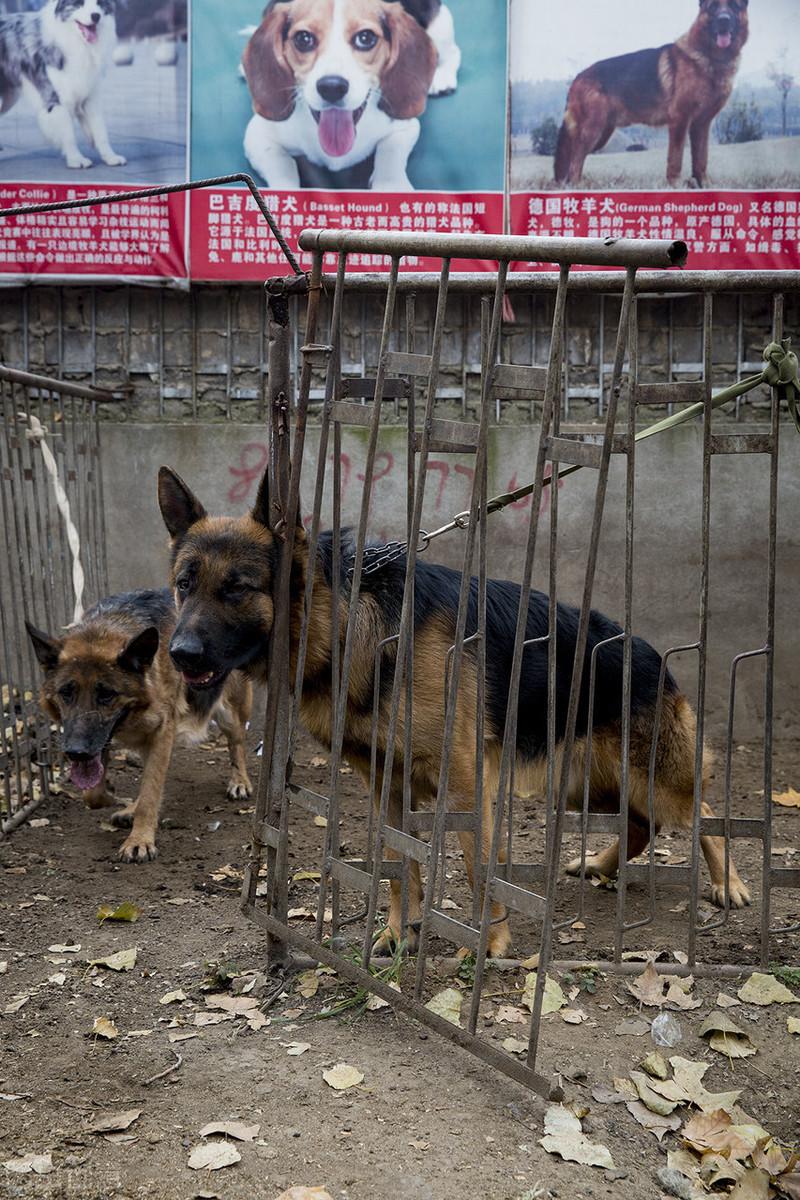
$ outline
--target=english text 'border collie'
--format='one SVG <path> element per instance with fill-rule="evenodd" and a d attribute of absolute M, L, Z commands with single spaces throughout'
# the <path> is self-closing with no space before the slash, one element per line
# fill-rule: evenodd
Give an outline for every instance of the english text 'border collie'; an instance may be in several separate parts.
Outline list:
<path fill-rule="evenodd" d="M 91 167 L 93 162 L 81 152 L 77 143 L 75 121 L 79 122 L 88 140 L 107 166 L 123 166 L 127 160 L 112 149 L 98 93 L 98 85 L 116 44 L 115 0 L 50 0 L 40 11 L 15 14 L 0 18 L 0 113 L 8 112 L 22 94 L 34 108 L 41 131 L 63 156 L 67 167 L 77 169 Z"/>

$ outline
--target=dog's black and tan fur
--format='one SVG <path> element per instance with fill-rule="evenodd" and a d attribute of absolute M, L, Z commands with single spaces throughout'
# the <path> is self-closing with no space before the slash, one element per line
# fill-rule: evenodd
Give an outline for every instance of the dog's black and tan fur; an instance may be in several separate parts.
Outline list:
<path fill-rule="evenodd" d="M 62 727 L 63 750 L 70 765 L 71 778 L 90 809 L 113 803 L 106 773 L 111 742 L 139 751 L 145 761 L 138 800 L 113 813 L 112 823 L 133 828 L 119 851 L 123 861 L 143 861 L 156 857 L 156 830 L 165 782 L 176 734 L 201 739 L 212 716 L 227 736 L 232 769 L 227 791 L 230 799 L 245 800 L 252 790 L 246 767 L 245 731 L 251 708 L 252 690 L 248 679 L 235 672 L 217 686 L 190 686 L 174 667 L 167 649 L 178 619 L 169 590 L 143 590 L 105 598 L 58 638 L 26 625 L 44 674 L 40 698 L 43 711 Z"/>
<path fill-rule="evenodd" d="M 578 185 L 587 155 L 603 149 L 616 128 L 637 124 L 668 127 L 667 183 L 672 187 L 679 185 L 687 134 L 691 145 L 691 186 L 706 187 L 710 125 L 731 95 L 741 51 L 748 37 L 747 0 L 700 0 L 698 15 L 687 33 L 672 43 L 599 61 L 578 74 L 569 90 L 564 118 L 559 132 L 554 165 L 556 184 Z"/>
<path fill-rule="evenodd" d="M 196 650 L 190 667 L 224 679 L 227 670 L 240 669 L 256 680 L 265 678 L 267 646 L 273 625 L 273 593 L 276 559 L 266 482 L 262 483 L 252 514 L 239 519 L 210 517 L 184 483 L 166 467 L 159 474 L 159 503 L 173 540 L 172 573 L 180 614 L 171 652 L 179 665 L 186 662 L 182 649 L 188 641 Z M 418 563 L 415 578 L 412 774 L 415 804 L 435 798 L 444 731 L 444 686 L 447 652 L 454 639 L 460 575 L 446 567 Z M 380 641 L 398 631 L 406 565 L 402 558 L 363 578 L 357 616 L 343 753 L 366 780 L 369 776 L 375 650 Z M 331 725 L 331 628 L 332 537 L 324 533 L 312 567 L 304 529 L 295 532 L 291 589 L 291 666 L 295 669 L 307 572 L 313 568 L 314 579 L 300 718 L 315 737 L 328 745 Z M 487 584 L 487 681 L 483 856 L 485 861 L 503 736 L 519 589 L 517 584 L 492 580 Z M 692 818 L 696 726 L 694 712 L 668 674 L 655 776 L 655 826 L 688 826 Z M 591 808 L 599 811 L 618 806 L 621 764 L 620 723 L 622 652 L 618 641 L 599 650 L 591 760 Z M 629 855 L 638 855 L 648 843 L 648 769 L 654 705 L 661 661 L 653 647 L 637 637 L 633 645 Z M 545 794 L 547 655 L 540 645 L 525 651 L 520 694 L 516 786 L 522 793 Z M 459 691 L 448 790 L 454 808 L 471 809 L 475 796 L 476 660 L 467 646 Z M 557 741 L 563 737 L 578 619 L 577 610 L 561 605 L 558 612 Z M 580 803 L 586 750 L 588 671 L 586 667 L 569 801 Z M 701 843 L 710 869 L 714 901 L 724 903 L 723 840 L 704 836 Z M 385 734 L 394 663 L 391 644 L 383 651 L 378 754 L 386 748 Z M 404 729 L 401 703 L 389 821 L 400 826 Z M 547 596 L 530 592 L 527 637 L 547 633 Z M 511 939 L 502 906 L 496 904 L 489 948 L 494 956 L 505 953 Z M 599 613 L 592 613 L 586 659 L 597 643 L 619 632 L 620 627 Z M 588 861 L 587 870 L 612 876 L 619 862 L 616 844 Z M 400 940 L 400 883 L 392 881 L 387 936 Z M 735 907 L 750 902 L 747 890 L 731 863 L 730 900 Z M 412 862 L 411 923 L 419 916 L 420 882 L 418 866 Z M 459 834 L 471 880 L 475 853 L 471 833 Z M 341 567 L 342 643 L 347 619 L 348 577 Z M 477 586 L 473 581 L 467 635 L 476 627 Z"/>

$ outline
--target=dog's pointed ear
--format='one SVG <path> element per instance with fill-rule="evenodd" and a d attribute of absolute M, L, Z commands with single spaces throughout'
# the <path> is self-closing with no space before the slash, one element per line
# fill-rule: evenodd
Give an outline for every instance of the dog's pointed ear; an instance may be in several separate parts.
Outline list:
<path fill-rule="evenodd" d="M 26 620 L 25 626 L 32 643 L 36 658 L 45 671 L 51 671 L 57 666 L 63 642 L 39 630 Z"/>
<path fill-rule="evenodd" d="M 152 626 L 133 637 L 117 657 L 117 663 L 124 670 L 141 674 L 150 666 L 157 652 L 159 644 L 159 632 L 157 628 Z"/>
<path fill-rule="evenodd" d="M 406 119 L 419 116 L 424 110 L 438 59 L 436 47 L 426 31 L 400 3 L 394 2 L 386 5 L 385 20 L 389 30 L 391 53 L 380 79 L 381 97 L 380 108 L 393 118 Z"/>
<path fill-rule="evenodd" d="M 158 475 L 158 500 L 161 513 L 168 531 L 173 539 L 183 536 L 192 525 L 206 516 L 206 510 L 180 477 L 169 467 L 161 466 Z"/>
<path fill-rule="evenodd" d="M 270 498 L 269 467 L 267 466 L 260 480 L 256 497 L 251 513 L 252 519 L 268 528 L 271 528 L 271 519 Z"/>
<path fill-rule="evenodd" d="M 261 22 L 245 48 L 242 58 L 242 65 L 252 100 L 254 112 L 267 120 L 278 121 L 286 120 L 295 108 L 295 81 L 294 72 L 285 58 L 284 37 L 288 20 L 285 5 L 273 1 L 266 8 Z"/>

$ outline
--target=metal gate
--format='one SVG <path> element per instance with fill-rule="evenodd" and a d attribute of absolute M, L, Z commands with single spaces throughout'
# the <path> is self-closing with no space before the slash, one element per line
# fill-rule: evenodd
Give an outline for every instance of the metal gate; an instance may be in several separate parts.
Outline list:
<path fill-rule="evenodd" d="M 290 405 L 288 307 L 278 285 L 271 304 L 272 496 L 285 542 L 280 545 L 263 761 L 242 909 L 268 931 L 275 960 L 294 945 L 544 1095 L 551 1084 L 537 1068 L 546 971 L 588 964 L 554 957 L 557 934 L 593 920 L 586 871 L 568 891 L 560 883 L 565 832 L 579 835 L 583 852 L 591 835 L 618 836 L 620 852 L 611 953 L 591 962 L 610 973 L 632 970 L 624 956 L 631 932 L 654 924 L 657 891 L 665 881 L 687 889 L 686 960 L 658 967 L 682 975 L 739 972 L 743 963 L 716 962 L 704 936 L 730 920 L 731 846 L 740 836 L 759 840 L 762 847 L 755 963 L 764 965 L 779 956 L 772 938 L 793 928 L 773 921 L 772 890 L 800 887 L 800 870 L 771 864 L 771 779 L 779 392 L 774 388 L 769 433 L 728 435 L 714 432 L 711 359 L 713 296 L 704 295 L 703 378 L 696 382 L 649 384 L 640 381 L 637 350 L 637 269 L 681 264 L 686 250 L 680 243 L 329 232 L 302 233 L 299 245 L 314 254 L 297 406 Z M 661 865 L 651 835 L 646 863 L 628 864 L 634 556 L 637 406 L 700 404 L 704 424 L 699 503 L 702 516 L 702 572 L 697 639 L 666 651 L 659 681 L 648 778 L 649 833 L 654 834 L 654 775 L 667 665 L 676 653 L 697 656 L 694 798 L 690 859 L 685 865 Z M 765 597 L 762 642 L 741 648 L 731 664 L 723 815 L 704 815 L 702 803 L 713 459 L 728 454 L 758 454 L 769 477 L 769 514 L 764 536 Z M 503 741 L 494 772 L 484 773 L 487 546 L 495 507 L 487 492 L 488 421 L 499 389 L 542 403 L 541 437 L 531 471 L 532 493 Z M 576 728 L 601 527 L 612 456 L 624 461 L 626 501 L 624 603 L 620 617 L 623 662 L 620 800 L 616 812 L 589 813 L 588 753 L 581 811 L 565 811 L 576 755 Z M 416 654 L 413 616 L 415 563 L 437 535 L 447 532 L 464 540 L 456 635 L 440 672 L 444 736 L 432 811 L 418 811 L 414 803 L 412 727 Z M 317 561 L 324 499 L 332 508 L 330 629 L 342 633 L 341 654 L 331 654 L 330 777 L 325 795 L 292 781 L 307 656 L 315 571 L 309 570 L 299 630 L 290 621 L 293 539 L 302 493 L 313 491 L 308 561 Z M 573 264 L 625 268 L 610 397 L 602 433 L 578 435 L 562 431 L 564 315 Z M 532 585 L 537 542 L 546 541 L 549 625 L 539 641 L 547 650 L 548 698 L 543 847 L 536 862 L 520 858 L 515 769 L 517 702 L 526 639 L 527 587 Z M 365 576 L 393 560 L 405 561 L 405 585 L 396 629 L 377 646 L 374 661 L 368 821 L 364 812 L 342 845 L 342 770 L 348 747 L 347 709 L 358 633 L 356 616 Z M 484 302 L 481 356 L 481 415 L 477 424 L 437 416 L 437 382 L 452 258 L 496 259 L 493 298 Z M 595 480 L 575 654 L 563 737 L 556 746 L 555 698 L 559 491 L 550 480 L 583 467 Z M 520 1061 L 483 1035 L 480 1017 L 493 961 L 486 956 L 495 926 L 509 913 L 539 955 L 525 1061 Z M 342 377 L 341 320 L 348 252 L 389 256 L 383 326 L 374 378 L 364 381 L 360 402 L 347 399 Z M 507 273 L 519 262 L 555 262 L 560 268 L 548 364 L 520 366 L 497 361 Z M 731 804 L 731 756 L 738 671 L 751 657 L 764 660 L 763 808 L 760 817 L 734 817 Z M 408 396 L 407 458 L 408 500 L 403 541 L 375 547 L 369 533 L 383 403 L 396 395 Z M 406 296 L 406 345 L 393 348 L 400 262 L 407 253 L 441 260 L 438 293 L 429 353 L 419 354 L 414 344 L 413 293 Z M 474 466 L 469 508 L 442 529 L 422 529 L 428 458 L 433 453 L 471 455 Z M 289 918 L 289 846 L 308 826 L 309 814 L 323 819 L 316 865 L 321 876 L 314 923 L 306 933 Z M 400 887 L 403 930 L 411 917 L 420 935 L 397 993 L 374 953 L 382 883 Z M 451 796 L 455 718 L 467 654 L 476 663 L 475 796 L 469 809 Z M 463 1027 L 426 1008 L 436 956 L 449 946 L 468 949 L 472 980 Z M 363 427 L 366 445 L 359 519 L 351 535 L 342 526 L 341 437 L 344 424 Z M 475 845 L 475 896 L 456 918 L 443 901 L 452 833 Z M 699 893 L 701 838 L 724 837 L 724 904 L 717 916 L 703 920 Z M 325 395 L 315 479 L 301 478 L 311 378 L 324 372 Z M 335 256 L 336 278 L 329 329 L 318 329 L 320 294 L 330 256 Z M 421 911 L 410 913 L 409 883 L 421 868 L 426 873 Z M 633 881 L 647 889 L 644 910 L 632 917 L 629 900 Z M 595 646 L 589 668 L 589 734 L 594 709 L 597 659 Z M 470 576 L 477 578 L 477 620 L 468 628 Z M 774 309 L 774 337 L 783 337 L 781 296 Z M 491 785 L 493 816 L 486 822 L 482 791 Z M 378 717 L 381 690 L 390 695 L 388 716 Z M 542 530 L 542 496 L 549 487 L 549 519 Z M 621 388 L 627 352 L 630 386 Z"/>
<path fill-rule="evenodd" d="M 50 792 L 58 742 L 38 706 L 40 671 L 25 629 L 25 619 L 53 634 L 74 620 L 80 603 L 87 605 L 107 592 L 104 512 L 96 414 L 96 403 L 114 400 L 110 394 L 68 382 L 0 366 L 0 403 L 3 423 L 0 438 L 0 522 L 3 532 L 2 553 L 5 565 L 0 578 L 0 687 L 2 691 L 2 731 L 0 735 L 0 831 L 5 834 L 27 819 Z M 66 512 L 73 526 L 72 536 L 67 530 Z"/>

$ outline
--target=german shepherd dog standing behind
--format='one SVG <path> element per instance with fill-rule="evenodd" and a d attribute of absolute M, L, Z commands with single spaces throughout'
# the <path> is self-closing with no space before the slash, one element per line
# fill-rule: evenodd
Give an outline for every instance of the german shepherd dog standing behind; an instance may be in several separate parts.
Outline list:
<path fill-rule="evenodd" d="M 63 749 L 70 766 L 71 781 L 82 793 L 87 807 L 101 807 L 113 803 L 106 774 L 111 741 L 143 753 L 144 767 L 138 800 L 112 814 L 112 824 L 133 826 L 119 853 L 123 861 L 140 861 L 156 858 L 156 830 L 166 776 L 177 733 L 200 740 L 213 716 L 226 735 L 233 768 L 227 790 L 229 799 L 244 800 L 252 793 L 245 757 L 245 729 L 250 714 L 252 691 L 249 681 L 236 672 L 223 683 L 203 676 L 181 678 L 169 658 L 168 645 L 178 618 L 169 590 L 137 591 L 102 599 L 59 639 L 26 624 L 38 659 L 44 670 L 40 704 L 47 715 L 62 726 Z"/>
<path fill-rule="evenodd" d="M 223 679 L 236 668 L 255 679 L 265 679 L 268 643 L 274 622 L 273 595 L 277 558 L 265 477 L 251 514 L 241 518 L 211 518 L 180 477 L 164 466 L 159 473 L 159 504 L 172 540 L 172 579 L 180 612 L 170 651 L 177 667 Z M 412 774 L 415 802 L 435 800 L 445 721 L 443 697 L 448 651 L 454 640 L 461 575 L 443 566 L 418 563 L 415 573 Z M 322 533 L 315 562 L 311 563 L 305 530 L 295 530 L 291 581 L 290 662 L 295 671 L 307 573 L 315 573 L 300 713 L 308 731 L 328 746 L 331 726 L 331 587 L 334 569 L 340 570 L 342 643 L 348 616 L 348 544 L 339 566 L 333 562 L 331 533 Z M 375 655 L 379 643 L 398 632 L 406 564 L 400 559 L 363 578 L 358 604 L 343 751 L 365 780 L 369 780 Z M 519 591 L 517 584 L 492 580 L 487 582 L 487 666 L 486 735 L 482 856 L 487 859 L 505 720 Z M 693 709 L 667 674 L 655 779 L 655 827 L 691 825 L 696 725 Z M 618 805 L 621 765 L 622 649 L 617 641 L 599 650 L 591 754 L 591 808 L 602 811 Z M 639 855 L 649 842 L 648 769 L 654 710 L 661 659 L 653 648 L 637 637 L 633 643 L 629 856 Z M 520 696 L 515 775 L 519 792 L 544 795 L 546 774 L 547 651 L 536 644 L 525 650 Z M 449 796 L 454 809 L 472 809 L 476 787 L 477 666 L 473 647 L 466 645 L 451 756 Z M 595 611 L 591 617 L 569 800 L 580 805 L 587 748 L 589 659 L 594 645 L 620 632 L 619 626 Z M 558 606 L 556 740 L 563 739 L 578 623 L 577 609 Z M 379 764 L 385 748 L 396 644 L 383 648 L 378 728 Z M 724 904 L 723 839 L 704 835 L 701 841 L 711 876 L 713 900 Z M 401 825 L 404 729 L 401 702 L 388 821 Z M 548 628 L 548 597 L 530 591 L 527 638 L 541 637 Z M 508 949 L 510 934 L 503 905 L 494 904 L 489 953 L 500 957 Z M 386 941 L 402 938 L 400 883 L 393 879 Z M 618 865 L 617 844 L 587 860 L 588 873 L 614 874 Z M 728 892 L 732 906 L 749 904 L 749 893 L 731 862 Z M 418 864 L 411 862 L 410 923 L 419 918 L 421 890 Z M 475 855 L 472 833 L 458 833 L 471 882 Z M 477 581 L 473 581 L 466 634 L 477 627 Z M 569 864 L 573 873 L 580 872 L 580 861 Z"/>
<path fill-rule="evenodd" d="M 616 128 L 637 124 L 669 127 L 666 180 L 672 188 L 679 185 L 687 133 L 691 144 L 691 186 L 706 187 L 710 125 L 730 97 L 741 51 L 748 37 L 747 0 L 700 0 L 699 12 L 689 31 L 673 43 L 601 60 L 577 75 L 569 90 L 564 118 L 558 137 L 554 164 L 555 182 L 560 185 L 578 185 L 587 155 L 603 149 Z"/>

